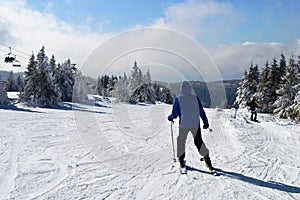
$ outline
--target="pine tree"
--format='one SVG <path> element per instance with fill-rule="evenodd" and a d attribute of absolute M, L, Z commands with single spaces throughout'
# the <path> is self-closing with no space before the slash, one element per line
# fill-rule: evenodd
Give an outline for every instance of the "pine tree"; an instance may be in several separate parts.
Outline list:
<path fill-rule="evenodd" d="M 237 88 L 236 97 L 235 103 L 240 104 L 241 107 L 245 107 L 246 105 L 247 100 L 248 102 L 248 95 L 249 97 L 247 86 L 247 81 L 248 73 L 249 72 L 245 71 L 239 84 L 239 87 Z"/>
<path fill-rule="evenodd" d="M 86 83 L 83 77 L 81 72 L 79 71 L 78 70 L 75 76 L 75 81 L 73 91 L 73 95 L 72 102 L 80 103 L 88 99 L 86 85 Z"/>
<path fill-rule="evenodd" d="M 4 88 L 4 82 L 0 80 L 0 105 L 4 105 L 8 104 L 9 101 L 8 100 L 7 94 Z"/>
<path fill-rule="evenodd" d="M 50 69 L 49 74 L 51 81 L 53 84 L 54 91 L 57 96 L 61 101 L 62 97 L 62 93 L 61 88 L 59 82 L 59 80 L 58 80 L 60 76 L 60 74 L 58 74 L 62 71 L 59 71 L 59 68 L 57 64 L 56 63 L 55 57 L 53 54 L 50 59 L 49 64 Z"/>
<path fill-rule="evenodd" d="M 8 91 L 18 91 L 18 90 L 15 79 L 14 80 L 14 75 L 13 71 L 10 71 L 10 72 L 5 85 L 5 90 Z"/>
<path fill-rule="evenodd" d="M 252 94 L 255 94 L 257 91 L 257 86 L 259 82 L 259 72 L 258 67 L 256 64 L 253 68 L 253 66 L 252 62 L 249 70 L 248 77 L 248 79 L 247 77 L 249 84 L 248 89 L 250 90 Z"/>
<path fill-rule="evenodd" d="M 37 68 L 35 59 L 34 54 L 32 54 L 29 61 L 27 68 L 26 72 L 25 70 L 24 87 L 24 91 L 21 95 L 21 98 L 25 100 L 26 101 L 33 101 L 35 93 L 36 93 L 38 83 L 37 80 L 36 75 L 37 77 Z"/>
<path fill-rule="evenodd" d="M 140 85 L 144 84 L 144 76 L 140 68 L 138 70 L 138 84 Z"/>
<path fill-rule="evenodd" d="M 161 101 L 167 104 L 171 104 L 173 103 L 174 95 L 169 88 L 165 87 L 163 89 L 162 87 L 161 93 L 162 91 L 161 100 Z"/>
<path fill-rule="evenodd" d="M 115 84 L 115 85 L 112 95 L 113 93 L 113 97 L 115 97 L 117 101 L 122 102 L 129 102 L 130 97 L 129 94 L 129 82 L 125 73 L 123 77 L 119 77 L 118 81 Z"/>
<path fill-rule="evenodd" d="M 44 47 L 42 47 L 42 48 L 37 55 L 37 63 L 36 61 L 37 67 L 37 76 L 36 76 L 38 84 L 34 100 L 34 103 L 40 105 L 47 107 L 58 105 L 61 101 L 61 100 L 55 92 L 54 85 L 52 77 L 53 73 L 50 66 L 48 62 L 48 58 L 45 53 Z"/>
<path fill-rule="evenodd" d="M 283 53 L 281 55 L 279 66 L 278 72 L 279 76 L 278 75 L 279 80 L 279 84 L 284 84 L 284 78 L 286 74 L 287 69 L 286 60 L 286 59 Z"/>
<path fill-rule="evenodd" d="M 55 57 L 53 54 L 50 59 L 49 64 L 50 68 L 53 73 L 52 75 L 54 75 L 56 68 L 56 62 Z"/>
<path fill-rule="evenodd" d="M 18 91 L 21 93 L 24 89 L 24 83 L 23 78 L 19 75 L 17 78 L 16 84 L 17 86 Z"/>
<path fill-rule="evenodd" d="M 171 90 L 168 88 L 162 85 L 157 83 L 156 81 L 153 85 L 153 86 L 155 93 L 156 101 L 159 101 L 167 104 L 171 104 L 173 103 L 174 95 L 175 94 L 172 94 Z"/>
<path fill-rule="evenodd" d="M 100 75 L 98 75 L 97 82 L 96 91 L 98 95 L 102 95 L 103 86 L 102 83 Z"/>
<path fill-rule="evenodd" d="M 281 79 L 279 74 L 279 70 L 276 58 L 273 58 L 273 60 L 271 64 L 270 72 L 268 78 L 268 80 L 266 84 L 266 88 L 268 88 L 268 91 L 269 103 L 268 103 L 270 111 L 271 111 L 272 113 L 275 108 L 274 104 L 277 99 L 277 95 L 276 91 L 279 89 L 280 83 L 280 79 Z"/>
<path fill-rule="evenodd" d="M 152 83 L 151 82 L 151 75 L 149 69 L 148 69 L 146 74 L 144 78 L 145 85 L 146 84 Z"/>
<path fill-rule="evenodd" d="M 141 86 L 143 82 L 143 75 L 140 69 L 138 68 L 137 63 L 135 60 L 134 65 L 132 68 L 131 73 L 129 77 L 129 88 L 130 94 L 133 94 L 137 88 Z"/>
<path fill-rule="evenodd" d="M 240 104 L 241 107 L 246 107 L 248 101 L 250 100 L 251 96 L 255 95 L 257 91 L 257 86 L 259 82 L 259 72 L 258 67 L 256 64 L 254 67 L 252 62 L 250 66 L 249 72 L 245 71 L 236 93 L 237 95 L 235 102 L 235 103 Z"/>
<path fill-rule="evenodd" d="M 289 117 L 294 120 L 300 122 L 300 84 L 299 84 L 295 86 L 295 88 L 297 91 L 293 104 L 290 108 L 289 113 Z"/>
<path fill-rule="evenodd" d="M 257 95 L 258 93 L 258 99 L 260 99 L 260 106 L 262 107 L 261 111 L 264 112 L 268 113 L 272 113 L 272 107 L 271 105 L 275 102 L 272 102 L 272 95 L 270 90 L 268 86 L 269 82 L 270 69 L 268 61 L 266 61 L 265 66 L 265 67 L 260 75 L 259 81 Z"/>
<path fill-rule="evenodd" d="M 99 95 L 101 95 L 107 97 L 109 96 L 109 91 L 108 91 L 110 79 L 111 78 L 107 75 L 103 75 L 105 76 L 102 76 L 100 81 L 101 83 L 100 82 L 101 88 L 100 86 L 101 90 L 99 93 Z"/>
<path fill-rule="evenodd" d="M 246 104 L 249 99 L 254 93 L 254 92 L 250 90 L 249 73 L 250 72 L 245 71 L 241 81 L 238 88 L 237 93 L 237 98 L 236 103 L 240 104 L 242 108 L 243 107 L 247 105 Z"/>
<path fill-rule="evenodd" d="M 296 84 L 293 88 L 293 89 L 296 93 L 293 104 L 294 105 L 290 106 L 289 115 L 290 118 L 296 121 L 300 122 L 300 56 L 298 56 L 298 60 L 295 72 L 296 72 L 298 79 L 298 84 Z"/>
<path fill-rule="evenodd" d="M 57 70 L 56 83 L 59 88 L 61 92 L 61 100 L 67 102 L 72 102 L 72 98 L 73 94 L 72 94 L 75 81 L 75 76 L 77 69 L 71 63 L 70 58 L 63 63 L 64 64 L 59 64 Z"/>
<path fill-rule="evenodd" d="M 108 80 L 107 89 L 106 88 L 107 92 L 107 96 L 110 97 L 111 97 L 116 83 L 118 80 L 118 78 L 112 75 Z"/>
<path fill-rule="evenodd" d="M 289 112 L 292 112 L 292 109 L 290 107 L 294 102 L 295 97 L 297 93 L 295 86 L 299 84 L 299 80 L 297 66 L 293 57 L 292 55 L 289 61 L 289 65 L 287 69 L 287 73 L 283 79 L 283 84 L 280 85 L 280 89 L 276 90 L 278 97 L 274 104 L 275 108 L 274 113 L 281 118 L 288 118 L 289 116 Z"/>

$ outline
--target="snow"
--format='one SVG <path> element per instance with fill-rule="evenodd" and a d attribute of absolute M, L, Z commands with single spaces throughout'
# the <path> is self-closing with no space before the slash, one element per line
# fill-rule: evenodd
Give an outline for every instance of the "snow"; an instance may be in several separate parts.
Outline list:
<path fill-rule="evenodd" d="M 188 175 L 179 175 L 178 164 L 173 162 L 173 155 L 171 141 L 170 123 L 165 119 L 172 109 L 171 105 L 162 104 L 152 105 L 135 105 L 97 101 L 97 106 L 92 99 L 84 104 L 67 103 L 65 109 L 32 108 L 20 103 L 13 106 L 0 107 L 0 199 L 300 199 L 300 132 L 299 125 L 286 120 L 280 120 L 268 114 L 258 114 L 259 123 L 249 122 L 249 112 L 245 109 L 238 110 L 237 118 L 233 119 L 234 110 L 228 109 L 205 109 L 213 132 L 202 130 L 202 136 L 210 151 L 213 165 L 220 170 L 223 176 L 217 177 L 208 174 L 197 152 L 190 134 L 187 141 L 186 160 Z M 178 131 L 178 119 L 173 126 L 175 141 Z"/>
<path fill-rule="evenodd" d="M 9 99 L 18 99 L 19 97 L 17 96 L 21 93 L 19 92 L 8 92 L 7 95 Z"/>

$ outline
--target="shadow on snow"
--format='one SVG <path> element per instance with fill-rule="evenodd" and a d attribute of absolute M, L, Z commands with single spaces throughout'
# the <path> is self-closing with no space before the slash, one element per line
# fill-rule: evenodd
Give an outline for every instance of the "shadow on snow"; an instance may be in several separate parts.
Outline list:
<path fill-rule="evenodd" d="M 19 111 L 23 112 L 38 113 L 44 113 L 42 112 L 36 111 L 28 109 L 22 108 L 17 107 L 13 105 L 0 105 L 0 109 L 8 110 Z"/>
<path fill-rule="evenodd" d="M 111 114 L 111 113 L 99 111 L 85 109 L 85 108 L 78 105 L 76 105 L 69 103 L 64 103 L 64 106 L 43 106 L 27 104 L 28 108 L 39 108 L 48 109 L 59 110 L 72 111 L 87 112 L 97 114 Z M 14 105 L 0 105 L 0 109 L 7 110 L 17 111 L 21 112 L 38 113 L 45 113 L 43 112 L 37 111 L 29 109 L 23 108 L 18 107 Z M 102 106 L 100 107 L 104 107 L 106 106 Z M 105 107 L 108 108 L 110 107 Z"/>
<path fill-rule="evenodd" d="M 81 112 L 85 112 L 97 114 L 111 114 L 111 113 L 99 111 L 85 109 L 84 107 L 77 105 L 76 105 L 69 103 L 63 103 L 66 105 L 63 107 L 67 108 L 67 110 L 77 111 Z M 90 105 L 88 104 L 82 104 L 85 105 Z"/>
<path fill-rule="evenodd" d="M 265 181 L 261 180 L 241 174 L 234 172 L 225 171 L 217 168 L 214 169 L 221 174 L 223 176 L 224 176 L 241 181 L 252 184 L 257 186 L 264 187 L 290 193 L 300 193 L 300 187 L 293 186 L 277 182 L 273 181 Z M 210 172 L 198 169 L 188 166 L 186 166 L 187 170 L 201 172 L 201 173 L 210 174 Z"/>

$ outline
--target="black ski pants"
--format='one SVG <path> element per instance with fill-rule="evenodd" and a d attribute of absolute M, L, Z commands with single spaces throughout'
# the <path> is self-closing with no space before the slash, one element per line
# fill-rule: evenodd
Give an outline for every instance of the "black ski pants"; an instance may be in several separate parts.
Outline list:
<path fill-rule="evenodd" d="M 199 126 L 195 128 L 179 128 L 179 134 L 177 138 L 177 156 L 179 160 L 180 164 L 181 163 L 184 161 L 185 155 L 185 146 L 188 133 L 191 132 L 193 135 L 194 139 L 194 143 L 197 148 L 197 149 L 201 156 L 205 157 L 208 156 L 209 152 L 209 151 L 204 143 L 202 139 L 200 126 Z"/>

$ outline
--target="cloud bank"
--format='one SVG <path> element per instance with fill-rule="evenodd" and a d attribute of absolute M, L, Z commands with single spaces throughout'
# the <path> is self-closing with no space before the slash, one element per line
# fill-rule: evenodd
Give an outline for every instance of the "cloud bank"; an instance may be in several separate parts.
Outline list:
<path fill-rule="evenodd" d="M 259 43 L 251 42 L 239 43 L 227 45 L 221 45 L 216 48 L 212 48 L 208 49 L 209 52 L 219 69 L 224 79 L 240 79 L 244 71 L 246 70 L 248 71 L 251 63 L 256 64 L 262 69 L 267 59 L 269 63 L 275 58 L 279 61 L 281 53 L 282 53 L 288 58 L 293 55 L 296 56 L 300 55 L 300 45 L 299 40 L 293 40 L 285 44 L 283 43 L 276 43 L 272 42 L 266 43 Z"/>

